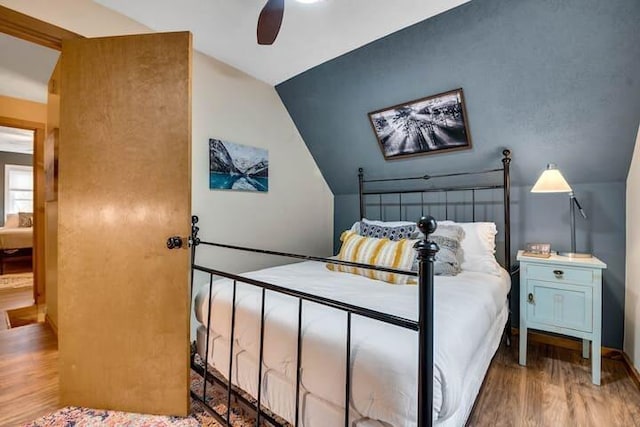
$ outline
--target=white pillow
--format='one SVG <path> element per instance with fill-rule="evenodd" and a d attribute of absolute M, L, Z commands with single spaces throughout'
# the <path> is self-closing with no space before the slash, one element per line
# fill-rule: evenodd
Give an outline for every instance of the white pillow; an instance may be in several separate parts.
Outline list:
<path fill-rule="evenodd" d="M 466 271 L 471 271 L 491 274 L 501 276 L 501 268 L 495 258 L 495 247 L 496 249 L 495 237 L 497 233 L 497 228 L 494 222 L 485 222 L 457 223 L 452 221 L 439 221 L 438 224 L 449 225 L 456 224 L 462 227 L 465 235 L 461 243 L 463 254 L 463 261 L 460 267 Z"/>
<path fill-rule="evenodd" d="M 6 228 L 18 228 L 19 226 L 19 215 L 17 214 L 7 214 L 7 217 L 4 226 Z"/>

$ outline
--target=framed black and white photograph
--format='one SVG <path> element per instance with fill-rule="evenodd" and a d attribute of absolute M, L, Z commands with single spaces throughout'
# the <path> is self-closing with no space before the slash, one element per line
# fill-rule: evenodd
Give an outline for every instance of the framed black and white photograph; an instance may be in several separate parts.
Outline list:
<path fill-rule="evenodd" d="M 209 139 L 209 188 L 217 190 L 231 190 L 268 192 L 269 172 L 268 150 L 262 148 L 254 147 L 216 139 Z"/>
<path fill-rule="evenodd" d="M 389 160 L 411 156 L 432 154 L 467 149 L 471 148 L 471 140 L 468 129 L 463 92 L 462 88 L 446 92 L 412 101 L 369 113 L 371 124 L 385 159 Z"/>

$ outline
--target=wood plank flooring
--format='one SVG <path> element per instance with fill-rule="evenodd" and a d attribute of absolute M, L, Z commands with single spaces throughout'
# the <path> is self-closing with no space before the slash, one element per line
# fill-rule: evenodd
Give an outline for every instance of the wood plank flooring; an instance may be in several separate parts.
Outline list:
<path fill-rule="evenodd" d="M 35 305 L 30 305 L 30 306 L 7 310 L 7 316 L 9 320 L 10 327 L 14 328 L 36 323 L 38 322 L 38 307 Z"/>
<path fill-rule="evenodd" d="M 0 331 L 0 426 L 5 427 L 17 426 L 53 411 L 58 408 L 58 361 L 56 336 L 44 322 L 12 329 Z"/>
<path fill-rule="evenodd" d="M 0 290 L 0 310 L 4 310 L 4 311 L 33 305 L 33 287 L 21 287 L 23 288 L 5 289 Z"/>
<path fill-rule="evenodd" d="M 599 388 L 591 383 L 591 362 L 582 358 L 578 351 L 560 348 L 545 344 L 534 343 L 529 346 L 527 367 L 521 367 L 517 361 L 517 338 L 511 348 L 501 347 L 492 363 L 469 421 L 468 426 L 615 426 L 640 426 L 640 391 L 630 376 L 621 359 L 602 358 L 602 384 Z"/>
<path fill-rule="evenodd" d="M 4 289 L 0 290 L 0 330 L 7 329 L 7 316 L 6 311 L 23 307 L 31 306 L 34 302 L 33 297 L 33 287 L 25 287 L 24 288 L 10 289 Z"/>
<path fill-rule="evenodd" d="M 591 384 L 590 361 L 582 359 L 579 352 L 543 344 L 532 343 L 529 348 L 527 368 L 520 367 L 517 362 L 517 340 L 511 348 L 502 347 L 493 361 L 467 426 L 545 426 L 553 427 L 576 426 L 640 426 L 640 393 L 621 360 L 603 358 L 602 386 L 598 387 Z M 17 426 L 57 409 L 58 376 L 56 338 L 47 325 L 41 323 L 0 332 L 0 427 Z"/>

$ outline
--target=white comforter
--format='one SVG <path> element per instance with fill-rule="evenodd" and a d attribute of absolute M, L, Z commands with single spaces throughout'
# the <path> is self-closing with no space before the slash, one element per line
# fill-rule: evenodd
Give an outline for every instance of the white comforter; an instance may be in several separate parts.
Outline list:
<path fill-rule="evenodd" d="M 441 421 L 451 416 L 459 406 L 465 373 L 485 335 L 504 306 L 510 285 L 507 273 L 503 271 L 502 277 L 479 273 L 465 272 L 453 277 L 437 276 L 435 280 L 435 324 L 434 419 Z M 394 426 L 416 426 L 416 406 L 418 340 L 416 332 L 353 315 L 351 344 L 352 382 L 351 419 L 379 420 Z M 248 277 L 417 321 L 418 288 L 414 285 L 393 285 L 356 275 L 329 271 L 323 263 L 304 262 L 247 273 Z M 303 308 L 302 397 L 308 392 L 337 408 L 344 408 L 345 384 L 346 313 L 305 302 Z M 264 404 L 290 422 L 294 419 L 298 299 L 267 291 L 265 315 L 264 378 L 272 374 L 273 390 L 269 391 L 270 381 L 263 381 Z M 260 289 L 239 282 L 236 300 L 236 324 L 234 338 L 235 367 L 248 357 L 256 367 L 259 351 Z M 228 367 L 228 357 L 221 356 L 221 349 L 228 351 L 231 323 L 232 281 L 220 280 L 213 283 L 210 362 L 226 375 Z M 233 381 L 255 396 L 257 387 L 257 369 L 250 369 L 254 374 L 234 370 Z M 196 318 L 205 325 L 207 320 L 208 283 L 198 294 L 195 306 Z M 276 387 L 276 382 L 290 384 L 290 387 Z M 217 347 L 218 355 L 213 357 L 213 347 Z"/>

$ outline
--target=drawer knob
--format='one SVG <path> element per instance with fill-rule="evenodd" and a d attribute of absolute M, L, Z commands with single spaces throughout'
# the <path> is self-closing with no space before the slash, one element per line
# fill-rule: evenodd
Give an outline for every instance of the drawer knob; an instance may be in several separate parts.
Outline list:
<path fill-rule="evenodd" d="M 532 293 L 529 293 L 528 296 L 528 302 L 530 303 L 534 303 L 534 297 Z"/>
<path fill-rule="evenodd" d="M 553 272 L 556 278 L 562 278 L 562 277 L 564 273 L 562 270 L 554 270 Z"/>

